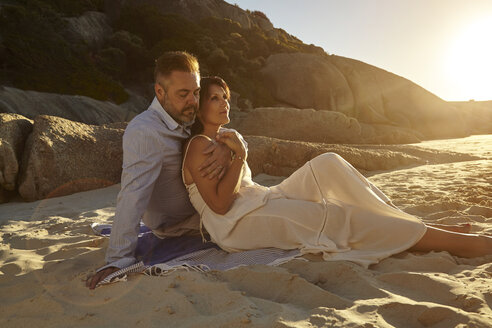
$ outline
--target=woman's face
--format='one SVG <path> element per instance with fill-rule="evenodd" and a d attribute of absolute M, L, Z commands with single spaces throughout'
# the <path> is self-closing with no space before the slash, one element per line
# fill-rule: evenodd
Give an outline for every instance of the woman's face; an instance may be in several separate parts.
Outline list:
<path fill-rule="evenodd" d="M 229 113 L 230 107 L 226 92 L 219 85 L 212 84 L 209 88 L 208 92 L 207 97 L 202 103 L 197 114 L 203 125 L 204 124 L 221 125 L 229 123 Z"/>

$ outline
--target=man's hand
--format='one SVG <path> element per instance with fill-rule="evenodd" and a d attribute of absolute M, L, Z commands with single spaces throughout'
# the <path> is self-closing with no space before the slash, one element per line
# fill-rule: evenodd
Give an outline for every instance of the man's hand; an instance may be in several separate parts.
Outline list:
<path fill-rule="evenodd" d="M 202 176 L 207 177 L 210 179 L 218 178 L 219 180 L 223 177 L 227 170 L 230 164 L 231 160 L 231 150 L 225 144 L 221 143 L 212 143 L 202 152 L 205 154 L 209 154 L 209 157 L 203 162 L 199 168 L 201 172 Z"/>
<path fill-rule="evenodd" d="M 109 267 L 105 269 L 98 272 L 93 276 L 88 278 L 86 281 L 86 286 L 90 289 L 94 289 L 99 282 L 103 280 L 108 276 L 113 273 L 121 269 L 114 267 Z"/>

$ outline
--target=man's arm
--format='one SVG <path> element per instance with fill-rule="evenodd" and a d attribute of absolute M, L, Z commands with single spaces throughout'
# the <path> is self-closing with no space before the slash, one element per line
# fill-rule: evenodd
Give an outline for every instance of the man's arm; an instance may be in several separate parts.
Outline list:
<path fill-rule="evenodd" d="M 231 151 L 229 147 L 223 143 L 214 142 L 209 145 L 202 153 L 206 155 L 209 155 L 204 162 L 200 165 L 199 169 L 202 175 L 202 176 L 206 176 L 210 179 L 214 179 L 217 176 L 220 181 L 227 171 L 232 159 L 231 155 Z M 246 151 L 248 150 L 248 145 L 243 136 L 238 133 L 237 135 L 245 147 Z M 225 128 L 221 128 L 219 135 L 225 132 L 237 132 L 236 130 L 232 129 Z"/>
<path fill-rule="evenodd" d="M 199 168 L 200 164 L 205 160 L 207 155 L 202 152 L 208 145 L 209 141 L 204 138 L 197 138 L 192 140 L 186 162 L 186 167 L 191 175 L 203 199 L 210 208 L 215 212 L 219 214 L 225 214 L 230 208 L 236 198 L 239 189 L 244 162 L 247 154 L 242 143 L 234 132 L 227 132 L 227 135 L 223 134 L 220 141 L 226 143 L 236 154 L 236 160 L 233 160 L 222 180 L 215 179 L 211 180 L 205 177 L 200 173 Z"/>
<path fill-rule="evenodd" d="M 135 262 L 134 252 L 137 244 L 140 221 L 147 206 L 156 181 L 160 173 L 164 155 L 164 150 L 157 138 L 144 129 L 131 128 L 126 130 L 123 139 L 123 168 L 121 182 L 121 189 L 118 195 L 115 216 L 113 221 L 109 244 L 106 254 L 106 265 L 97 270 L 98 272 L 87 284 L 89 288 L 93 288 L 108 275 L 120 268 L 127 267 Z"/>

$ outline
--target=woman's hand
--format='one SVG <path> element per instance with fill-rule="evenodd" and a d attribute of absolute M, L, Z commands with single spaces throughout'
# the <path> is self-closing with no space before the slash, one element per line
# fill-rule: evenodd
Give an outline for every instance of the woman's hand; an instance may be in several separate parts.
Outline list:
<path fill-rule="evenodd" d="M 237 132 L 233 131 L 226 131 L 217 135 L 216 138 L 217 141 L 226 145 L 237 155 L 235 156 L 239 156 L 245 160 L 247 155 L 247 153 L 246 148 L 239 136 Z"/>

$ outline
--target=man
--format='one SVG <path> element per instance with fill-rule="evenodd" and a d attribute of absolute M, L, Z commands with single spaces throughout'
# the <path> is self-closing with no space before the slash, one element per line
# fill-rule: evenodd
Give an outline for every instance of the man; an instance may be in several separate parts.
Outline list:
<path fill-rule="evenodd" d="M 93 290 L 98 283 L 110 274 L 135 262 L 134 252 L 137 244 L 140 219 L 158 235 L 161 230 L 176 226 L 197 216 L 189 198 L 181 177 L 182 151 L 182 144 L 190 135 L 189 128 L 193 122 L 198 108 L 200 81 L 199 65 L 195 57 L 185 52 L 168 52 L 157 59 L 154 75 L 154 85 L 155 97 L 148 109 L 137 116 L 128 124 L 123 137 L 123 167 L 120 192 L 117 199 L 116 211 L 106 257 L 107 265 L 99 269 L 95 275 L 87 280 L 86 286 Z M 205 174 L 212 178 L 221 177 L 230 162 L 230 151 L 225 145 L 211 146 L 207 151 L 211 154 L 202 167 Z"/>

